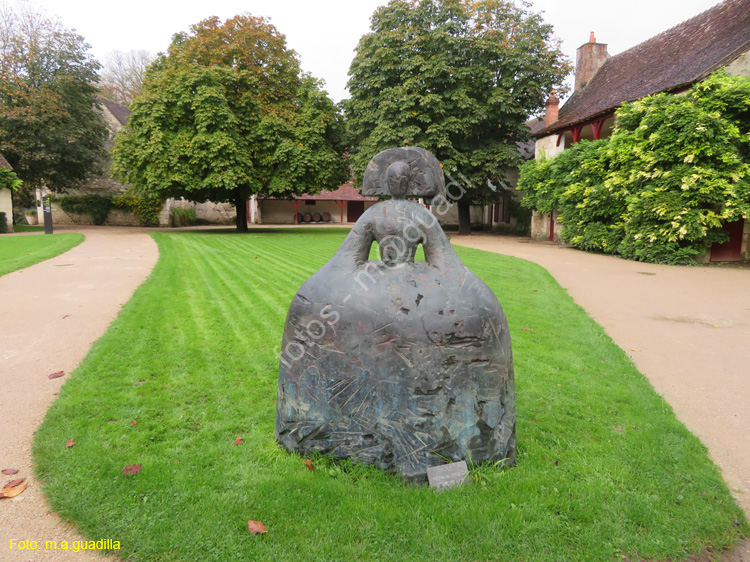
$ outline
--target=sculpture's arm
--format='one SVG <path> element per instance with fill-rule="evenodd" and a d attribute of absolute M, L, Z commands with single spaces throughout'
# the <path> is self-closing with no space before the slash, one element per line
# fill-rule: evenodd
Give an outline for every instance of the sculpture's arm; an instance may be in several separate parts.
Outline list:
<path fill-rule="evenodd" d="M 428 264 L 439 267 L 443 265 L 450 267 L 464 266 L 458 257 L 449 240 L 440 226 L 437 217 L 425 208 L 420 205 L 418 205 L 414 212 L 414 218 L 416 222 L 420 224 L 424 237 L 424 241 L 423 245 L 425 254 L 425 258 Z"/>
<path fill-rule="evenodd" d="M 360 265 L 368 260 L 370 251 L 374 238 L 374 222 L 370 214 L 370 209 L 367 210 L 357 222 L 350 232 L 338 251 L 329 262 L 332 267 L 345 267 L 351 269 L 355 266 Z"/>

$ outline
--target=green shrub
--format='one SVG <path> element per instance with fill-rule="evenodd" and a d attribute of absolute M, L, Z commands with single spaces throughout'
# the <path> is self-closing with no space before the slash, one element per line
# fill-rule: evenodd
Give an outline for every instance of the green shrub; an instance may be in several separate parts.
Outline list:
<path fill-rule="evenodd" d="M 170 227 L 192 226 L 196 224 L 197 217 L 196 216 L 196 212 L 194 208 L 178 207 L 173 207 L 170 212 Z"/>
<path fill-rule="evenodd" d="M 68 213 L 88 214 L 94 224 L 99 225 L 103 224 L 106 220 L 110 210 L 113 206 L 112 197 L 93 194 L 92 195 L 72 196 L 63 196 L 56 199 L 62 210 Z"/>
<path fill-rule="evenodd" d="M 610 189 L 604 184 L 607 177 L 606 149 L 609 140 L 590 141 L 583 140 L 551 159 L 527 162 L 522 169 L 517 188 L 525 195 L 521 205 L 527 206 L 534 205 L 541 212 L 549 213 L 554 209 L 558 210 L 558 221 L 561 226 L 560 236 L 563 241 L 585 250 L 616 253 L 622 234 L 624 213 L 627 209 L 624 193 Z"/>
<path fill-rule="evenodd" d="M 120 209 L 133 212 L 136 216 L 141 226 L 159 226 L 159 213 L 163 205 L 163 201 L 157 197 L 136 195 L 132 193 L 128 193 L 113 198 L 113 206 Z"/>
<path fill-rule="evenodd" d="M 18 177 L 13 171 L 4 168 L 0 168 L 0 189 L 8 189 L 14 191 L 21 187 L 23 182 Z"/>

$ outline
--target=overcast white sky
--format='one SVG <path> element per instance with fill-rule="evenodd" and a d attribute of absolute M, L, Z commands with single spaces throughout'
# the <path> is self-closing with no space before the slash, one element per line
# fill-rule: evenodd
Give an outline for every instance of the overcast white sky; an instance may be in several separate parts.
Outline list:
<path fill-rule="evenodd" d="M 226 19 L 242 12 L 268 17 L 280 32 L 286 35 L 288 45 L 298 52 L 303 69 L 326 81 L 326 89 L 336 102 L 349 96 L 346 90 L 347 73 L 359 38 L 369 30 L 369 18 L 376 7 L 386 4 L 387 0 L 184 0 L 179 1 L 133 0 L 126 2 L 103 2 L 99 0 L 30 0 L 32 4 L 45 8 L 50 14 L 59 16 L 67 27 L 76 29 L 92 47 L 92 52 L 101 62 L 111 50 L 146 50 L 155 53 L 166 50 L 174 33 L 188 29 L 190 25 L 213 15 Z M 717 4 L 719 0 L 554 0 L 532 0 L 534 12 L 543 12 L 543 18 L 554 26 L 556 36 L 562 40 L 563 51 L 575 62 L 575 50 L 588 40 L 590 32 L 594 31 L 598 42 L 607 43 L 610 55 L 619 53 Z"/>

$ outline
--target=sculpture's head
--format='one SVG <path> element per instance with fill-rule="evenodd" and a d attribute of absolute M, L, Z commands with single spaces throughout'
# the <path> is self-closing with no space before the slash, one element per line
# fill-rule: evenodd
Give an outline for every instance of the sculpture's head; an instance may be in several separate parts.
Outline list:
<path fill-rule="evenodd" d="M 388 190 L 394 199 L 404 199 L 410 184 L 411 169 L 407 162 L 403 161 L 396 161 L 389 166 L 386 173 Z"/>
<path fill-rule="evenodd" d="M 370 162 L 366 168 L 363 180 L 362 195 L 382 197 L 389 196 L 399 199 L 410 198 L 423 198 L 428 205 L 434 197 L 445 196 L 445 187 L 442 169 L 436 157 L 425 149 L 416 147 L 400 147 L 386 150 L 375 156 Z"/>

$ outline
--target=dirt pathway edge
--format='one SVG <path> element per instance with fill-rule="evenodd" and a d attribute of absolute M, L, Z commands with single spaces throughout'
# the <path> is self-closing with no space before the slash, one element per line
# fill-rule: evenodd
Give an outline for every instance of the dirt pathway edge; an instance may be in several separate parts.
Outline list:
<path fill-rule="evenodd" d="M 84 550 L 74 553 L 73 542 L 85 540 L 72 526 L 62 521 L 47 505 L 32 471 L 31 446 L 35 431 L 65 381 L 83 359 L 97 339 L 103 335 L 120 310 L 150 273 L 159 258 L 155 240 L 143 229 L 83 227 L 63 230 L 83 233 L 87 237 L 80 245 L 52 259 L 0 277 L 0 311 L 13 330 L 0 331 L 0 361 L 2 365 L 0 403 L 3 439 L 0 469 L 11 468 L 20 470 L 14 478 L 28 478 L 28 488 L 15 498 L 2 500 L 0 504 L 0 559 L 11 561 L 87 561 L 117 560 L 115 556 L 103 557 L 96 551 Z M 17 546 L 11 550 L 11 541 L 36 541 L 37 549 L 20 550 Z M 47 541 L 68 542 L 69 550 L 46 549 Z M 64 371 L 66 376 L 49 380 L 49 374 Z"/>

